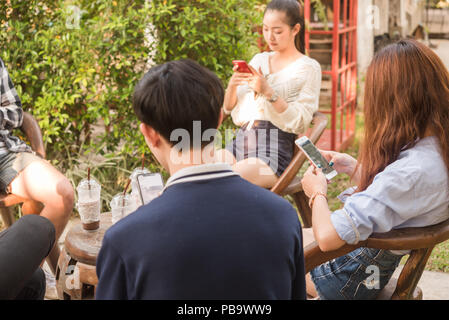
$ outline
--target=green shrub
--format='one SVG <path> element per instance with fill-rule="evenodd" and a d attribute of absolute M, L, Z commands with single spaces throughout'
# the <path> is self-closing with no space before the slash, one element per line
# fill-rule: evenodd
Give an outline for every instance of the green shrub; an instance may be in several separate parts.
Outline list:
<path fill-rule="evenodd" d="M 29 111 L 39 120 L 50 159 L 57 161 L 66 156 L 65 151 L 68 146 L 70 153 L 79 154 L 88 151 L 102 152 L 115 151 L 126 130 L 127 141 L 139 141 L 142 145 L 144 140 L 136 138 L 137 132 L 128 129 L 135 127 L 135 118 L 132 111 L 130 99 L 135 84 L 141 76 L 149 49 L 142 45 L 144 41 L 144 28 L 148 20 L 142 0 L 133 2 L 101 0 L 103 1 L 10 1 L 9 11 L 0 10 L 0 14 L 7 13 L 0 20 L 7 22 L 2 24 L 0 43 L 2 48 L 1 56 L 7 65 L 11 76 L 21 99 L 25 110 Z M 93 125 L 103 125 L 106 133 L 99 135 L 97 142 L 92 139 Z M 83 13 L 77 15 L 78 8 L 82 8 Z"/>
<path fill-rule="evenodd" d="M 257 51 L 256 40 L 257 34 L 253 32 L 253 27 L 261 23 L 262 12 L 255 7 L 261 0 L 155 0 L 149 1 L 101 0 L 1 0 L 0 5 L 0 56 L 4 61 L 21 99 L 25 110 L 33 114 L 41 126 L 48 159 L 70 178 L 74 185 L 87 173 L 83 166 L 84 159 L 93 157 L 100 160 L 89 163 L 94 173 L 96 166 L 109 176 L 99 173 L 103 183 L 111 187 L 107 195 L 111 195 L 123 189 L 123 172 L 129 173 L 139 161 L 142 152 L 147 151 L 148 166 L 156 170 L 160 169 L 146 147 L 138 128 L 138 122 L 132 110 L 132 95 L 134 87 L 147 68 L 149 59 L 156 63 L 183 58 L 192 58 L 218 74 L 225 86 L 232 72 L 232 59 L 250 59 Z M 159 41 L 145 42 L 148 35 L 152 35 Z M 233 124 L 228 120 L 225 126 L 229 128 Z"/>
<path fill-rule="evenodd" d="M 232 71 L 231 59 L 248 59 L 257 51 L 255 36 L 251 28 L 261 20 L 261 12 L 254 9 L 257 0 L 225 0 L 217 1 L 195 0 L 153 0 L 149 6 L 146 0 L 129 1 L 121 0 L 25 1 L 7 0 L 0 3 L 0 56 L 5 62 L 22 101 L 25 110 L 30 111 L 40 122 L 49 157 L 56 164 L 66 158 L 65 150 L 73 154 L 96 153 L 117 153 L 140 154 L 145 149 L 144 142 L 137 129 L 137 122 L 133 113 L 131 98 L 134 87 L 143 74 L 151 51 L 155 53 L 152 60 L 156 63 L 162 63 L 169 60 L 184 58 L 194 59 L 217 73 L 225 84 Z M 159 40 L 144 46 L 147 30 L 156 30 L 155 38 Z M 93 139 L 94 126 L 100 126 Z M 151 22 L 154 28 L 147 28 Z"/>
<path fill-rule="evenodd" d="M 254 26 L 261 23 L 262 12 L 255 9 L 259 1 L 251 0 L 223 0 L 219 1 L 199 0 L 153 0 L 150 9 L 151 21 L 155 28 L 151 34 L 159 40 L 155 46 L 156 52 L 154 58 L 155 62 L 159 63 L 168 60 L 183 58 L 190 58 L 216 72 L 222 80 L 226 80 L 232 75 L 232 59 L 250 59 L 258 50 L 256 43 L 256 35 L 253 31 Z"/>

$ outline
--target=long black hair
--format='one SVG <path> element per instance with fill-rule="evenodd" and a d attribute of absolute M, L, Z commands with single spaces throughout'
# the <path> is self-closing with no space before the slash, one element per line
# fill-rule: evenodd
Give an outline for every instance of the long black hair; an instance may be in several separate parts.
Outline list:
<path fill-rule="evenodd" d="M 300 24 L 300 30 L 295 38 L 295 46 L 301 53 L 305 54 L 305 26 L 304 13 L 303 6 L 296 0 L 272 0 L 266 7 L 265 13 L 269 10 L 273 10 L 285 13 L 287 19 L 286 23 L 293 28 L 296 24 Z"/>

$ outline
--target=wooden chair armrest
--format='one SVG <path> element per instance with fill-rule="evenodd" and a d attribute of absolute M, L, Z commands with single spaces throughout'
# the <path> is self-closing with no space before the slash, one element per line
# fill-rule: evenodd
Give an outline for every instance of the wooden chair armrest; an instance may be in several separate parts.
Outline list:
<path fill-rule="evenodd" d="M 305 269 L 306 273 L 310 272 L 314 268 L 326 262 L 349 253 L 362 246 L 366 242 L 360 242 L 356 245 L 349 245 L 347 244 L 340 248 L 336 250 L 325 252 L 321 251 L 316 240 L 305 247 L 304 249 Z"/>
<path fill-rule="evenodd" d="M 273 187 L 272 187 L 271 191 L 279 195 L 285 194 L 284 191 L 290 184 L 296 176 L 298 172 L 306 160 L 306 156 L 299 150 L 294 156 L 292 160 L 289 165 Z M 319 112 L 315 112 L 312 122 L 312 126 L 306 134 L 315 145 L 323 133 L 327 125 L 328 120 L 326 115 Z"/>
<path fill-rule="evenodd" d="M 292 160 L 289 165 L 272 188 L 271 191 L 276 194 L 281 195 L 286 193 L 283 191 L 287 188 L 294 179 L 298 173 L 298 172 L 306 160 L 306 156 L 301 151 L 296 154 Z"/>
<path fill-rule="evenodd" d="M 290 184 L 282 191 L 281 195 L 283 196 L 288 195 L 292 195 L 302 191 L 302 186 L 301 182 L 302 178 L 296 175 L 292 180 Z"/>
<path fill-rule="evenodd" d="M 445 241 L 449 239 L 449 219 L 434 226 L 411 228 L 406 228 L 393 230 L 389 232 L 372 234 L 367 240 L 362 241 L 355 245 L 346 245 L 336 250 L 328 252 L 322 252 L 315 241 L 304 248 L 304 254 L 306 266 L 306 273 L 319 265 L 325 262 L 344 255 L 360 247 L 364 247 L 391 250 L 412 250 L 433 248 L 437 244 Z"/>
<path fill-rule="evenodd" d="M 367 247 L 373 248 L 393 250 L 408 250 L 429 248 L 441 242 L 443 242 L 449 239 L 449 219 L 433 226 L 397 229 L 389 232 L 372 234 L 367 240 Z"/>
<path fill-rule="evenodd" d="M 30 142 L 31 147 L 35 153 L 44 159 L 46 158 L 46 152 L 44 147 L 42 135 L 41 130 L 37 121 L 31 114 L 27 112 L 23 112 L 23 121 L 22 125 L 20 129 L 24 134 Z"/>

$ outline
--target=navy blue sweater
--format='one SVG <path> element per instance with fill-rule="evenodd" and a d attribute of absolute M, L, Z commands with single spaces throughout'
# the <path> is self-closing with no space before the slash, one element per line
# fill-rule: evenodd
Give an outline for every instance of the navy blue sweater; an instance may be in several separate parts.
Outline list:
<path fill-rule="evenodd" d="M 96 292 L 96 299 L 306 299 L 301 226 L 295 210 L 286 200 L 237 176 L 223 178 L 176 184 L 168 188 L 162 195 L 112 226 L 106 233 L 97 262 L 97 271 L 99 282 Z"/>

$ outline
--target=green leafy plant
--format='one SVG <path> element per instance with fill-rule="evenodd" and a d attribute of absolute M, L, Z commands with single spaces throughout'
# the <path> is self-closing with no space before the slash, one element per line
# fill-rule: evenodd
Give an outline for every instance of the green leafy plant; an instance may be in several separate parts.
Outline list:
<path fill-rule="evenodd" d="M 9 1 L 1 6 L 7 6 L 7 10 L 0 10 L 1 34 L 0 42 L 2 49 L 0 54 L 7 65 L 25 110 L 30 111 L 39 121 L 50 159 L 60 163 L 62 151 L 68 147 L 72 153 L 115 151 L 122 139 L 138 144 L 144 145 L 137 130 L 132 130 L 135 120 L 130 101 L 134 86 L 142 74 L 149 50 L 144 45 L 144 29 L 148 22 L 144 0 L 136 1 L 130 4 L 124 1 L 80 1 Z M 94 141 L 93 134 L 94 125 L 100 125 L 104 128 Z M 131 129 L 123 136 L 123 127 Z M 99 145 L 104 145 L 105 149 L 100 149 Z"/>
<path fill-rule="evenodd" d="M 87 166 L 91 166 L 92 172 L 104 187 L 104 206 L 109 198 L 122 190 L 130 173 L 138 164 L 143 151 L 147 154 L 147 167 L 154 171 L 162 171 L 148 149 L 138 129 L 138 122 L 132 109 L 132 94 L 135 86 L 150 65 L 171 60 L 185 58 L 193 59 L 217 73 L 225 85 L 231 74 L 233 59 L 250 59 L 257 51 L 257 34 L 252 30 L 253 26 L 261 23 L 262 13 L 254 7 L 261 2 L 257 0 L 222 0 L 216 1 L 194 0 L 138 0 L 130 2 L 123 0 L 2 0 L 0 6 L 0 56 L 4 61 L 21 99 L 25 111 L 31 112 L 39 122 L 42 131 L 48 159 L 69 178 L 75 187 L 87 173 Z M 228 119 L 226 126 L 234 126 Z"/>
<path fill-rule="evenodd" d="M 218 1 L 190 0 L 177 1 L 167 0 L 138 0 L 130 2 L 123 0 L 55 0 L 32 0 L 28 1 L 7 0 L 0 2 L 0 56 L 5 62 L 21 99 L 25 110 L 31 112 L 40 123 L 49 159 L 61 169 L 67 168 L 66 151 L 82 156 L 92 154 L 127 154 L 133 157 L 141 154 L 147 148 L 138 129 L 137 120 L 132 109 L 132 95 L 134 87 L 149 65 L 175 59 L 192 58 L 217 73 L 225 83 L 232 71 L 231 59 L 248 59 L 257 51 L 256 36 L 251 30 L 252 25 L 260 22 L 260 13 L 253 9 L 257 0 L 222 0 Z"/>
<path fill-rule="evenodd" d="M 158 40 L 153 43 L 154 61 L 158 63 L 173 59 L 188 58 L 195 60 L 217 73 L 220 78 L 225 81 L 232 75 L 232 59 L 250 59 L 258 50 L 256 42 L 257 35 L 253 30 L 254 25 L 261 24 L 261 12 L 254 9 L 258 1 L 250 0 L 222 0 L 218 1 L 200 0 L 152 0 L 149 13 L 153 27 L 149 29 L 150 36 Z"/>

